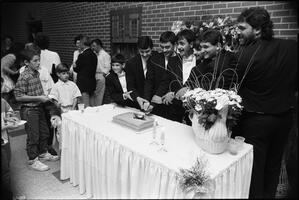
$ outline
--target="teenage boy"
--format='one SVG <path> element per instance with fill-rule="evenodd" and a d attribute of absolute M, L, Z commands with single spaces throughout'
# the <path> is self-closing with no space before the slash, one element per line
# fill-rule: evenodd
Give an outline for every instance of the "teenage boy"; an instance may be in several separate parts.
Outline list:
<path fill-rule="evenodd" d="M 154 54 L 151 58 L 148 63 L 148 68 L 146 77 L 145 81 L 144 92 L 144 98 L 149 101 L 154 107 L 152 113 L 166 118 L 167 114 L 168 106 L 162 103 L 162 96 L 165 95 L 165 92 L 158 90 L 162 79 L 163 75 L 167 69 L 167 65 L 170 57 L 174 57 L 175 55 L 176 37 L 173 31 L 166 31 L 161 34 L 160 39 L 160 47 L 162 51 L 161 53 Z"/>
<path fill-rule="evenodd" d="M 162 102 L 167 105 L 169 105 L 167 118 L 174 121 L 183 123 L 183 118 L 189 126 L 191 123 L 187 116 L 184 108 L 182 105 L 182 101 L 177 98 L 177 93 L 183 86 L 187 80 L 193 67 L 197 66 L 197 60 L 193 53 L 193 43 L 195 40 L 195 35 L 193 31 L 186 29 L 181 31 L 177 34 L 178 44 L 177 48 L 179 53 L 178 55 L 170 58 L 168 64 L 166 73 L 164 73 L 160 86 L 159 90 L 163 90 L 167 92 L 162 98 Z"/>
<path fill-rule="evenodd" d="M 54 156 L 48 153 L 47 148 L 47 143 L 49 136 L 49 131 L 43 106 L 43 103 L 50 101 L 48 97 L 44 95 L 43 89 L 41 83 L 38 70 L 40 63 L 40 57 L 38 51 L 30 50 L 26 50 L 23 52 L 24 60 L 24 64 L 27 66 L 23 72 L 18 79 L 14 92 L 17 101 L 22 102 L 20 115 L 22 119 L 28 121 L 25 125 L 25 130 L 27 134 L 27 141 L 26 146 L 27 154 L 29 158 L 28 164 L 32 169 L 40 171 L 44 171 L 49 170 L 49 167 L 41 162 L 39 160 L 54 161 L 58 160 L 58 156 Z"/>
<path fill-rule="evenodd" d="M 147 70 L 148 61 L 150 58 L 152 54 L 153 43 L 151 38 L 148 36 L 142 36 L 138 38 L 137 45 L 138 50 L 139 54 L 138 54 L 126 62 L 126 75 L 128 91 L 132 91 L 131 96 L 134 101 L 138 102 L 139 105 L 141 109 L 146 110 L 149 108 L 150 104 L 148 100 L 144 99 L 144 87 Z"/>

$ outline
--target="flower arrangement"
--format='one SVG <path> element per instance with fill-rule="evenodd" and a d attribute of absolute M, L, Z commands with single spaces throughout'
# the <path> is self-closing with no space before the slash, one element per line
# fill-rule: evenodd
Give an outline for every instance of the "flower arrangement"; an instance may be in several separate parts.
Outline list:
<path fill-rule="evenodd" d="M 210 184 L 210 177 L 207 173 L 205 169 L 206 168 L 207 160 L 206 160 L 202 158 L 197 158 L 195 164 L 189 169 L 180 169 L 180 172 L 177 177 L 178 177 L 179 182 L 180 186 L 185 192 L 189 192 L 193 190 L 195 193 L 206 194 L 212 188 Z"/>
<path fill-rule="evenodd" d="M 223 48 L 224 48 L 229 51 L 235 51 L 237 50 L 239 45 L 238 40 L 238 28 L 235 23 L 230 16 L 222 17 L 224 16 L 217 16 L 205 21 L 193 21 L 189 20 L 181 21 L 174 21 L 170 31 L 172 31 L 176 34 L 180 31 L 185 29 L 189 29 L 193 31 L 194 32 L 196 36 L 198 36 L 203 32 L 208 29 L 212 28 L 213 29 L 219 30 L 223 38 Z"/>
<path fill-rule="evenodd" d="M 216 119 L 221 117 L 219 111 L 226 106 L 228 107 L 228 111 L 227 116 L 226 125 L 229 130 L 237 123 L 237 120 L 240 115 L 243 108 L 241 105 L 242 98 L 233 90 L 226 90 L 218 88 L 211 90 L 207 90 L 200 88 L 196 88 L 188 91 L 183 95 L 183 104 L 189 111 L 194 112 L 198 114 L 198 122 L 206 129 L 204 130 L 209 130 L 214 123 L 215 123 Z"/>

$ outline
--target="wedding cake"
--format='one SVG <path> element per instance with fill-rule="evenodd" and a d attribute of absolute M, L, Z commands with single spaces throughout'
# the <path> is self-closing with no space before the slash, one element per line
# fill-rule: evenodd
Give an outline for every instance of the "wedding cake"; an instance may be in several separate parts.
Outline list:
<path fill-rule="evenodd" d="M 154 118 L 147 116 L 143 113 L 137 112 L 127 112 L 125 113 L 124 113 L 114 116 L 112 121 L 121 125 L 127 126 L 128 127 L 138 132 L 149 128 L 153 127 L 154 123 Z"/>

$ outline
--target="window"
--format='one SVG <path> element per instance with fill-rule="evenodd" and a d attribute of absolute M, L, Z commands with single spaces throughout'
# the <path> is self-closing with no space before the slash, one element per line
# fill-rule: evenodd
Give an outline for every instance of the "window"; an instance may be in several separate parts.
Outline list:
<path fill-rule="evenodd" d="M 132 57 L 137 54 L 137 45 L 136 45 L 138 37 L 141 35 L 141 21 L 142 7 L 138 7 L 136 8 L 124 9 L 118 10 L 114 10 L 110 11 L 111 27 L 111 49 L 112 55 L 117 53 L 121 53 L 127 58 Z"/>

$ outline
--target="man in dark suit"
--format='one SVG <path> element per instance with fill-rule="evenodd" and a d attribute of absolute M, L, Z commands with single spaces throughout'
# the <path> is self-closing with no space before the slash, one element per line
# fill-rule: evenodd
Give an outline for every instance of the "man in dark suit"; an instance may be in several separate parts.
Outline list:
<path fill-rule="evenodd" d="M 148 67 L 148 61 L 150 58 L 152 54 L 153 43 L 150 37 L 148 36 L 141 36 L 140 38 L 139 36 L 137 43 L 137 47 L 139 52 L 140 53 L 135 56 L 126 62 L 125 68 L 128 91 L 132 91 L 131 96 L 134 101 L 138 102 L 139 105 L 141 109 L 146 110 L 149 108 L 150 104 L 148 100 L 144 99 L 144 85 L 147 71 Z"/>
<path fill-rule="evenodd" d="M 167 91 L 167 92 L 162 98 L 163 103 L 169 106 L 167 117 L 168 119 L 173 120 L 179 122 L 183 122 L 184 119 L 188 125 L 191 125 L 191 121 L 188 119 L 186 111 L 182 104 L 182 101 L 178 97 L 177 92 L 182 89 L 184 84 L 188 78 L 193 67 L 199 64 L 200 61 L 196 59 L 193 53 L 193 43 L 195 40 L 195 35 L 193 31 L 186 29 L 179 32 L 177 36 L 178 42 L 178 47 L 179 55 L 169 58 L 169 60 L 166 73 L 164 73 L 161 84 L 158 90 Z"/>
<path fill-rule="evenodd" d="M 76 67 L 74 67 L 74 70 L 77 74 L 77 82 L 76 82 L 82 94 L 83 104 L 84 102 L 85 107 L 89 106 L 93 106 L 95 105 L 94 92 L 96 87 L 96 83 L 95 74 L 97 66 L 97 57 L 95 53 L 91 50 L 90 45 L 90 40 L 88 36 L 82 36 L 82 38 L 80 38 L 80 45 L 83 45 L 83 53 L 79 54 L 78 58 L 76 62 Z"/>
<path fill-rule="evenodd" d="M 161 53 L 158 53 L 152 56 L 148 63 L 148 68 L 146 77 L 145 81 L 144 92 L 144 98 L 149 101 L 154 107 L 152 113 L 158 115 L 162 117 L 167 118 L 167 114 L 168 106 L 162 103 L 162 96 L 165 96 L 166 91 L 159 90 L 159 87 L 165 71 L 166 71 L 169 58 L 176 55 L 174 51 L 176 43 L 176 37 L 173 31 L 166 31 L 161 34 L 160 39 L 160 47 L 162 51 Z"/>
<path fill-rule="evenodd" d="M 237 66 L 239 80 L 238 87 L 238 92 L 243 100 L 244 109 L 240 120 L 235 130 L 233 130 L 233 136 L 237 135 L 241 135 L 246 138 L 245 141 L 253 145 L 253 150 L 254 156 L 249 198 L 274 198 L 278 184 L 281 166 L 282 157 L 288 134 L 292 126 L 292 111 L 294 106 L 295 96 L 295 91 L 298 90 L 297 85 L 298 76 L 297 63 L 297 46 L 296 41 L 273 38 L 273 25 L 268 12 L 263 7 L 246 8 L 240 15 L 237 20 L 240 31 L 240 44 L 244 46 L 239 56 L 239 62 Z"/>

